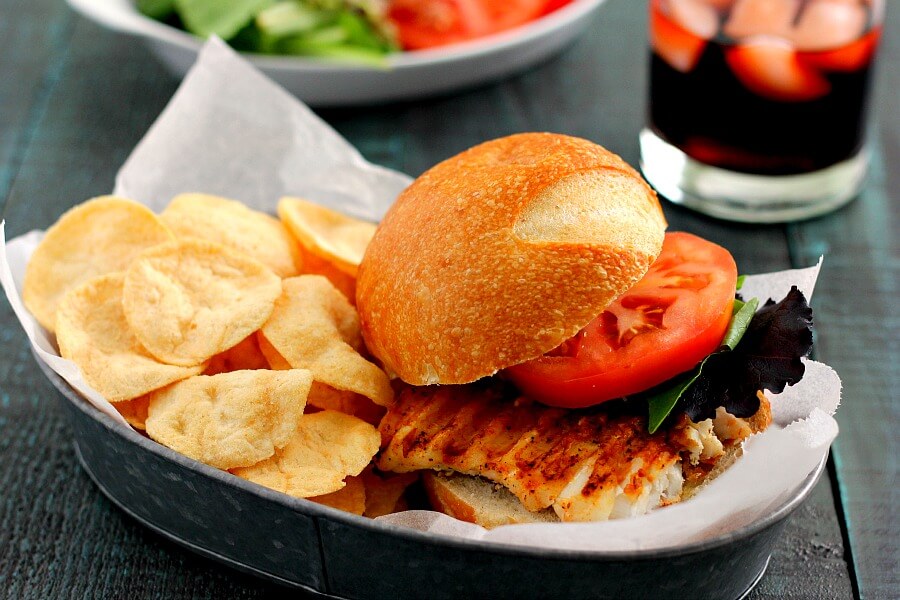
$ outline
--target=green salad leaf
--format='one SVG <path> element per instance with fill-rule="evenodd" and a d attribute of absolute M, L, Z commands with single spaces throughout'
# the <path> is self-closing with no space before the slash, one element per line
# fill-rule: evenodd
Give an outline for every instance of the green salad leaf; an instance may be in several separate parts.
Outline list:
<path fill-rule="evenodd" d="M 646 396 L 649 407 L 648 429 L 651 434 L 656 432 L 672 412 L 685 392 L 699 379 L 708 360 L 715 354 L 734 350 L 749 327 L 759 303 L 757 297 L 745 302 L 735 299 L 733 309 L 733 315 L 728 327 L 721 345 L 714 353 L 704 358 L 694 370 L 670 380 L 655 388 Z"/>
<path fill-rule="evenodd" d="M 662 384 L 644 396 L 649 402 L 648 430 L 655 432 L 676 408 L 696 422 L 713 417 L 718 407 L 724 407 L 727 412 L 739 418 L 753 416 L 759 408 L 758 390 L 781 393 L 787 385 L 794 385 L 802 379 L 805 369 L 802 358 L 809 355 L 813 344 L 813 315 L 804 295 L 795 285 L 780 302 L 768 301 L 757 311 L 758 300 L 754 299 L 744 304 L 736 302 L 737 307 L 721 347 L 703 360 L 693 371 Z"/>
<path fill-rule="evenodd" d="M 137 7 L 140 12 L 145 15 L 152 18 L 161 20 L 166 18 L 175 11 L 175 0 L 137 0 Z"/>
<path fill-rule="evenodd" d="M 733 351 L 713 354 L 701 378 L 688 389 L 678 404 L 692 421 L 696 422 L 713 417 L 718 406 L 722 406 L 731 414 L 739 418 L 752 416 L 759 408 L 758 390 L 781 393 L 787 385 L 794 385 L 802 379 L 805 369 L 802 358 L 808 355 L 813 346 L 813 314 L 804 296 L 795 285 L 780 302 L 768 301 L 756 312 L 748 328 Z"/>
<path fill-rule="evenodd" d="M 263 35 L 271 36 L 276 38 L 305 33 L 313 30 L 323 25 L 327 19 L 327 15 L 321 11 L 303 5 L 295 1 L 282 1 L 264 9 L 256 17 L 255 22 L 256 26 Z"/>
<path fill-rule="evenodd" d="M 169 22 L 201 37 L 216 35 L 228 42 L 237 50 L 257 53 L 306 55 L 359 63 L 386 69 L 388 54 L 399 49 L 393 28 L 387 20 L 385 5 L 374 0 L 137 0 L 138 9 L 147 16 Z"/>
<path fill-rule="evenodd" d="M 176 9 L 186 29 L 190 32 L 203 37 L 216 35 L 225 40 L 229 40 L 251 22 L 261 10 L 273 4 L 274 0 L 174 0 Z"/>

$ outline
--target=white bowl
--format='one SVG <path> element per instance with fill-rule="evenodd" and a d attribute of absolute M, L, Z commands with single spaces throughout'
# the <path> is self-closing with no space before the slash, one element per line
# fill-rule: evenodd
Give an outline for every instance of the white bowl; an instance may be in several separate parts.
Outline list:
<path fill-rule="evenodd" d="M 476 40 L 438 49 L 398 53 L 388 58 L 388 68 L 380 69 L 312 58 L 246 54 L 246 58 L 259 69 L 308 104 L 316 106 L 343 106 L 411 99 L 450 91 L 490 81 L 522 70 L 559 51 L 573 40 L 590 22 L 590 18 L 605 0 L 575 0 L 570 4 L 547 16 L 517 28 Z M 175 75 L 182 76 L 194 62 L 203 40 L 193 35 L 144 16 L 136 9 L 131 0 L 68 0 L 69 5 L 84 16 L 113 30 L 140 36 Z"/>

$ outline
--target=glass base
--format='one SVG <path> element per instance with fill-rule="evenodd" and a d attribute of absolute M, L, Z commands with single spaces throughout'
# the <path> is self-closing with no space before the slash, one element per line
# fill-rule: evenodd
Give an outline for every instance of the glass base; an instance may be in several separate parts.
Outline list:
<path fill-rule="evenodd" d="M 718 218 L 741 222 L 770 223 L 800 220 L 828 213 L 850 202 L 858 194 L 868 168 L 868 154 L 864 148 L 854 156 L 842 162 L 815 172 L 797 175 L 767 176 L 741 173 L 707 165 L 694 160 L 647 128 L 640 133 L 641 168 L 646 179 L 661 195 L 670 201 Z"/>

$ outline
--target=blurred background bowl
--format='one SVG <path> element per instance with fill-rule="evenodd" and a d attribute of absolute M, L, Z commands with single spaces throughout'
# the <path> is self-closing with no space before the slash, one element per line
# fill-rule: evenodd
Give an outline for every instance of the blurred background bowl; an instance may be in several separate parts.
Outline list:
<path fill-rule="evenodd" d="M 479 39 L 442 48 L 398 53 L 389 57 L 387 68 L 382 69 L 314 58 L 244 54 L 252 64 L 306 103 L 313 106 L 351 106 L 414 99 L 474 86 L 517 73 L 550 57 L 570 44 L 592 21 L 592 17 L 605 0 L 574 0 L 571 4 L 523 26 Z M 160 60 L 177 76 L 182 77 L 195 60 L 204 40 L 198 37 L 142 15 L 130 0 L 67 0 L 69 5 L 80 14 L 110 29 L 140 37 Z"/>

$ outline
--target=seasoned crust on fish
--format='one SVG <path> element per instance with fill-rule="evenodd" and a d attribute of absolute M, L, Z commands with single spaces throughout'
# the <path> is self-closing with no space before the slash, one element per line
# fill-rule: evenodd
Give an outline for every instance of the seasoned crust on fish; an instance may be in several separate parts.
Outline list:
<path fill-rule="evenodd" d="M 717 422 L 696 424 L 679 421 L 667 433 L 648 434 L 645 416 L 632 412 L 642 408 L 622 402 L 587 410 L 573 411 L 542 406 L 516 395 L 512 388 L 494 381 L 463 386 L 445 386 L 403 389 L 381 424 L 382 450 L 378 459 L 379 469 L 400 472 L 429 469 L 478 476 L 508 489 L 529 511 L 538 512 L 550 509 L 563 521 L 601 520 L 638 515 L 658 506 L 680 501 L 684 482 L 683 465 L 690 465 L 699 473 L 715 463 L 752 431 L 724 416 L 717 419 L 723 437 L 717 436 Z"/>

